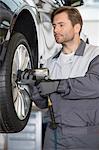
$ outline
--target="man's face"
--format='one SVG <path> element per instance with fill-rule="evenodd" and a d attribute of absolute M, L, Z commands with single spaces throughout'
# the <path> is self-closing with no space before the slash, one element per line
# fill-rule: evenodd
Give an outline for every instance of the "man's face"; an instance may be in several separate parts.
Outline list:
<path fill-rule="evenodd" d="M 56 42 L 60 44 L 66 44 L 68 42 L 72 41 L 74 39 L 75 35 L 75 26 L 73 27 L 70 20 L 69 20 L 68 16 L 65 12 L 61 12 L 63 13 L 57 14 L 58 15 L 54 16 L 53 23 L 53 29 Z"/>

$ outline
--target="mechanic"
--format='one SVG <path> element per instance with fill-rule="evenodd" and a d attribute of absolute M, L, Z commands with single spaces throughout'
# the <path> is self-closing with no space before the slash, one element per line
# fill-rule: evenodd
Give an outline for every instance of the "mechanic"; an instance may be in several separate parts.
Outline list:
<path fill-rule="evenodd" d="M 31 96 L 32 100 L 36 103 L 38 107 L 42 108 L 46 108 L 48 105 L 47 95 L 49 95 L 53 105 L 54 114 L 55 116 L 55 120 L 57 124 L 57 128 L 55 129 L 51 128 L 49 119 L 45 135 L 44 146 L 43 150 L 99 150 L 99 47 L 88 44 L 81 39 L 80 38 L 80 31 L 81 33 L 83 23 L 82 18 L 79 12 L 76 8 L 72 7 L 68 7 L 64 6 L 56 9 L 52 14 L 51 19 L 53 27 L 54 36 L 57 43 L 62 44 L 62 49 L 56 54 L 52 57 L 48 59 L 48 60 L 44 66 L 49 69 L 50 76 L 50 80 L 43 80 L 36 84 L 32 81 L 28 83 L 30 88 Z M 51 118 L 48 111 L 47 115 Z"/>

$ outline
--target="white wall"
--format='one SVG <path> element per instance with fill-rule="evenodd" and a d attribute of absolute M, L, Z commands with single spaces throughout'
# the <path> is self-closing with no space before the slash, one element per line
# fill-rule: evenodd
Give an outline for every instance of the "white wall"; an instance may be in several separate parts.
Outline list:
<path fill-rule="evenodd" d="M 88 37 L 90 43 L 96 45 L 98 45 L 99 47 L 99 5 L 92 5 L 94 6 L 90 5 L 92 6 L 86 5 L 88 6 L 83 6 L 78 8 L 83 18 L 84 22 L 83 28 L 82 32 Z"/>

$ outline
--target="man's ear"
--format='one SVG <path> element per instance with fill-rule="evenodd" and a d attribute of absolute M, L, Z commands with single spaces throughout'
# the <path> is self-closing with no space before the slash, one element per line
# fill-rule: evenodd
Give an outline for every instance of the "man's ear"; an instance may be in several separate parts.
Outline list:
<path fill-rule="evenodd" d="M 78 22 L 77 25 L 76 23 L 74 27 L 75 33 L 79 33 L 81 28 L 81 26 Z"/>

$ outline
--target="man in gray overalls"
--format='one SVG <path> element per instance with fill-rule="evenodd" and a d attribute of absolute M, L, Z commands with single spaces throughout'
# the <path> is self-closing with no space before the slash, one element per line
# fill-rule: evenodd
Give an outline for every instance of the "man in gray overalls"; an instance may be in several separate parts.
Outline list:
<path fill-rule="evenodd" d="M 30 84 L 31 95 L 34 102 L 41 108 L 46 108 L 48 104 L 47 105 L 47 100 L 46 95 L 50 95 L 52 101 L 55 118 L 57 124 L 57 128 L 53 130 L 50 126 L 50 119 L 49 119 L 45 135 L 44 146 L 43 150 L 99 150 L 99 47 L 94 46 L 90 44 L 85 43 L 84 41 L 80 39 L 80 34 L 82 27 L 83 22 L 81 16 L 79 12 L 76 8 L 70 7 L 60 7 L 53 12 L 51 18 L 55 39 L 57 43 L 62 44 L 62 48 L 59 53 L 55 54 L 53 57 L 49 58 L 46 64 L 44 64 L 44 67 L 47 67 L 49 70 L 51 80 L 46 81 L 42 81 L 36 86 Z M 49 111 L 48 114 L 49 117 Z"/>

